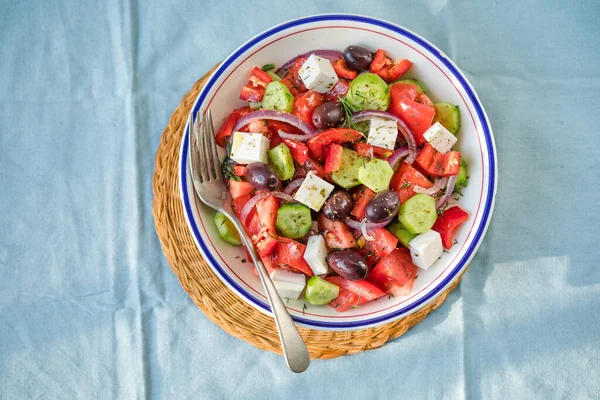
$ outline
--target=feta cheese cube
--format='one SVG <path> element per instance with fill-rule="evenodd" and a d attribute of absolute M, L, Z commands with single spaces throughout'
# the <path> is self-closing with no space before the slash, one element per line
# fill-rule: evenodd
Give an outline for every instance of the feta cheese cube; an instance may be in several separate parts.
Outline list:
<path fill-rule="evenodd" d="M 443 254 L 443 249 L 441 237 L 439 233 L 430 229 L 429 231 L 419 234 L 409 242 L 410 251 L 413 263 L 420 268 L 426 270 Z"/>
<path fill-rule="evenodd" d="M 371 145 L 385 148 L 390 150 L 394 150 L 396 139 L 398 134 L 397 123 L 392 120 L 380 118 L 371 118 L 368 136 L 367 143 Z"/>
<path fill-rule="evenodd" d="M 269 140 L 264 135 L 257 133 L 234 132 L 230 156 L 233 160 L 240 164 L 248 164 L 256 162 L 268 163 L 268 157 L 267 152 L 269 148 Z"/>
<path fill-rule="evenodd" d="M 295 273 L 283 270 L 273 270 L 270 275 L 278 294 L 282 297 L 293 299 L 298 299 L 300 296 L 306 284 L 305 275 L 301 273 Z"/>
<path fill-rule="evenodd" d="M 451 150 L 452 146 L 458 141 L 455 135 L 454 135 L 438 122 L 435 122 L 423 135 L 424 139 L 428 142 L 439 152 L 444 154 Z"/>
<path fill-rule="evenodd" d="M 309 236 L 304 255 L 304 258 L 312 270 L 315 275 L 320 275 L 324 274 L 328 272 L 328 266 L 326 259 L 328 253 L 324 238 L 323 236 L 319 235 Z"/>
<path fill-rule="evenodd" d="M 319 211 L 331 193 L 334 189 L 334 186 L 328 182 L 320 178 L 312 171 L 309 171 L 304 180 L 294 196 L 295 199 L 301 203 L 309 207 L 315 211 Z"/>
<path fill-rule="evenodd" d="M 331 63 L 328 59 L 319 57 L 314 54 L 312 54 L 304 63 L 299 70 L 298 73 L 307 89 L 322 93 L 328 92 L 336 85 L 339 80 L 335 72 Z"/>

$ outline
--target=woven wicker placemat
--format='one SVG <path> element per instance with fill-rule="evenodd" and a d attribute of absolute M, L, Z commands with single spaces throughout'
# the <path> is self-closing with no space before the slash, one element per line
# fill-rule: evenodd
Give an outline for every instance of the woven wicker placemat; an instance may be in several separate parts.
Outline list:
<path fill-rule="evenodd" d="M 156 230 L 167 260 L 182 286 L 200 309 L 215 323 L 228 333 L 264 350 L 282 353 L 273 319 L 261 313 L 246 303 L 224 285 L 205 262 L 196 246 L 186 223 L 178 185 L 178 169 L 180 145 L 186 120 L 197 95 L 212 71 L 198 81 L 186 95 L 171 117 L 168 125 L 164 130 L 156 156 L 153 180 L 153 210 Z M 328 331 L 299 328 L 300 332 L 308 347 L 312 359 L 321 358 L 328 359 L 376 348 L 402 335 L 411 327 L 417 324 L 443 303 L 447 296 L 459 283 L 462 274 L 452 283 L 450 287 L 433 302 L 419 311 L 399 320 L 378 327 L 352 331 Z"/>

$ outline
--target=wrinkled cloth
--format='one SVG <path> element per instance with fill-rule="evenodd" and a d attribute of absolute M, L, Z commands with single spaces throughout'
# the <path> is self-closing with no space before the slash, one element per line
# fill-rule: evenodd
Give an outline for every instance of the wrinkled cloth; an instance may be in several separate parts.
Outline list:
<path fill-rule="evenodd" d="M 0 10 L 0 292 L 0 399 L 155 399 L 336 398 L 501 399 L 600 398 L 600 214 L 598 210 L 600 83 L 600 3 L 593 0 L 563 2 L 526 0 L 521 2 L 432 0 L 419 2 L 365 1 L 242 2 L 234 1 L 3 1 Z M 499 162 L 499 182 L 494 215 L 486 237 L 462 282 L 441 307 L 408 333 L 377 350 L 327 361 L 313 361 L 308 372 L 298 376 L 288 371 L 281 356 L 259 350 L 219 329 L 193 304 L 168 266 L 153 226 L 151 180 L 161 133 L 174 109 L 195 81 L 247 38 L 283 20 L 324 12 L 350 12 L 383 18 L 411 29 L 437 45 L 459 65 L 478 92 L 494 129 Z"/>

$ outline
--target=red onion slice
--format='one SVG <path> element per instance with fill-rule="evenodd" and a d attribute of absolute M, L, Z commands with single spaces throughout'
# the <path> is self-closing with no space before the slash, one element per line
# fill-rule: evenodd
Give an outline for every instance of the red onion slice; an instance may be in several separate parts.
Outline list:
<path fill-rule="evenodd" d="M 391 167 L 394 168 L 398 162 L 409 154 L 409 151 L 407 146 L 403 146 L 395 151 L 387 160 Z"/>
<path fill-rule="evenodd" d="M 417 193 L 419 193 L 426 194 L 431 196 L 435 195 L 438 191 L 445 187 L 448 180 L 448 178 L 437 178 L 434 183 L 434 185 L 430 188 L 426 188 L 416 185 L 413 186 L 413 191 Z"/>
<path fill-rule="evenodd" d="M 393 220 L 393 217 L 390 218 L 385 220 L 381 222 L 376 223 L 372 222 L 367 222 L 366 219 L 367 218 L 363 219 L 364 224 L 367 231 L 371 231 L 371 230 L 379 228 L 384 227 L 388 224 Z M 345 220 L 345 222 L 350 228 L 355 229 L 362 229 L 362 222 L 358 222 L 349 218 Z"/>
<path fill-rule="evenodd" d="M 245 204 L 240 213 L 240 217 L 242 224 L 245 224 L 248 216 L 251 211 L 256 205 L 259 201 L 265 198 L 270 195 L 270 193 L 266 191 L 260 191 L 262 192 L 257 192 L 254 197 L 253 197 Z"/>
<path fill-rule="evenodd" d="M 436 208 L 439 209 L 445 206 L 452 195 L 455 185 L 457 177 L 457 175 L 452 175 L 454 176 L 449 177 L 447 183 L 444 195 L 440 198 L 438 200 L 436 203 Z"/>
<path fill-rule="evenodd" d="M 309 140 L 311 138 L 317 134 L 315 133 L 303 135 L 299 134 L 292 134 L 285 132 L 281 130 L 277 130 L 279 135 L 282 139 L 288 139 L 297 141 L 301 142 L 305 142 Z"/>
<path fill-rule="evenodd" d="M 304 180 L 306 178 L 298 178 L 293 180 L 285 187 L 284 192 L 290 195 L 292 195 L 295 190 L 298 189 Z"/>
<path fill-rule="evenodd" d="M 270 193 L 275 197 L 279 198 L 288 202 L 295 202 L 294 198 L 288 194 L 283 192 L 274 191 Z"/>
<path fill-rule="evenodd" d="M 247 218 L 252 209 L 256 206 L 259 201 L 271 195 L 289 202 L 293 202 L 295 201 L 289 194 L 281 192 L 275 191 L 271 192 L 265 191 L 261 191 L 256 193 L 254 197 L 253 197 L 245 204 L 240 213 L 240 219 L 243 224 L 245 224 Z"/>
<path fill-rule="evenodd" d="M 368 241 L 372 241 L 375 240 L 375 237 L 368 234 L 367 228 L 366 225 L 366 219 L 363 219 L 360 224 L 362 236 Z"/>
<path fill-rule="evenodd" d="M 317 49 L 318 50 L 313 50 L 298 56 L 288 61 L 281 66 L 275 73 L 283 78 L 289 69 L 295 62 L 299 58 L 308 58 L 312 53 L 320 57 L 330 59 L 328 60 L 332 61 L 343 58 L 343 53 L 337 50 L 333 50 Z"/>
<path fill-rule="evenodd" d="M 287 123 L 299 129 L 307 134 L 311 134 L 315 131 L 311 126 L 299 118 L 289 113 L 280 111 L 268 110 L 259 110 L 250 113 L 240 118 L 234 127 L 233 132 L 237 131 L 246 125 L 257 120 L 274 120 Z"/>
<path fill-rule="evenodd" d="M 351 120 L 355 123 L 361 122 L 376 117 L 393 120 L 397 123 L 398 130 L 404 137 L 408 145 L 408 156 L 405 161 L 409 164 L 412 164 L 416 158 L 417 147 L 413 132 L 401 119 L 390 113 L 382 111 L 370 110 L 366 110 L 354 113 Z"/>

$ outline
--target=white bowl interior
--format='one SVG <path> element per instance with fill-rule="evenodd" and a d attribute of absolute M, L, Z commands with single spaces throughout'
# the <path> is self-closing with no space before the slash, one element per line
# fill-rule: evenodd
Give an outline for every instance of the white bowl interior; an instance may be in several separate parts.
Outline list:
<path fill-rule="evenodd" d="M 252 67 L 272 63 L 278 66 L 298 55 L 314 49 L 343 49 L 351 44 L 360 45 L 373 50 L 384 49 L 394 58 L 407 58 L 414 64 L 407 75 L 420 81 L 433 101 L 446 101 L 459 105 L 461 112 L 461 125 L 458 147 L 469 164 L 469 186 L 462 191 L 462 197 L 456 196 L 461 207 L 470 213 L 470 218 L 458 231 L 457 244 L 426 271 L 420 270 L 411 295 L 403 297 L 385 297 L 344 313 L 337 313 L 333 308 L 312 306 L 308 302 L 289 300 L 288 305 L 291 314 L 299 324 L 318 329 L 358 329 L 385 323 L 416 311 L 437 297 L 469 263 L 482 239 L 491 216 L 495 186 L 495 154 L 492 134 L 484 112 L 474 92 L 446 56 L 423 40 L 407 30 L 376 20 L 353 16 L 321 16 L 321 20 L 299 20 L 284 24 L 260 35 L 235 51 L 213 75 L 198 98 L 194 109 L 208 108 L 212 110 L 216 130 L 232 109 L 245 105 L 238 97 L 240 89 L 246 82 Z M 186 217 L 198 246 L 219 277 L 244 300 L 262 312 L 268 312 L 268 304 L 258 277 L 252 271 L 252 265 L 242 247 L 233 247 L 220 240 L 212 220 L 214 212 L 203 205 L 195 198 L 186 165 L 183 161 L 180 167 L 182 195 L 186 209 Z M 187 157 L 187 134 L 182 146 L 182 161 Z"/>

